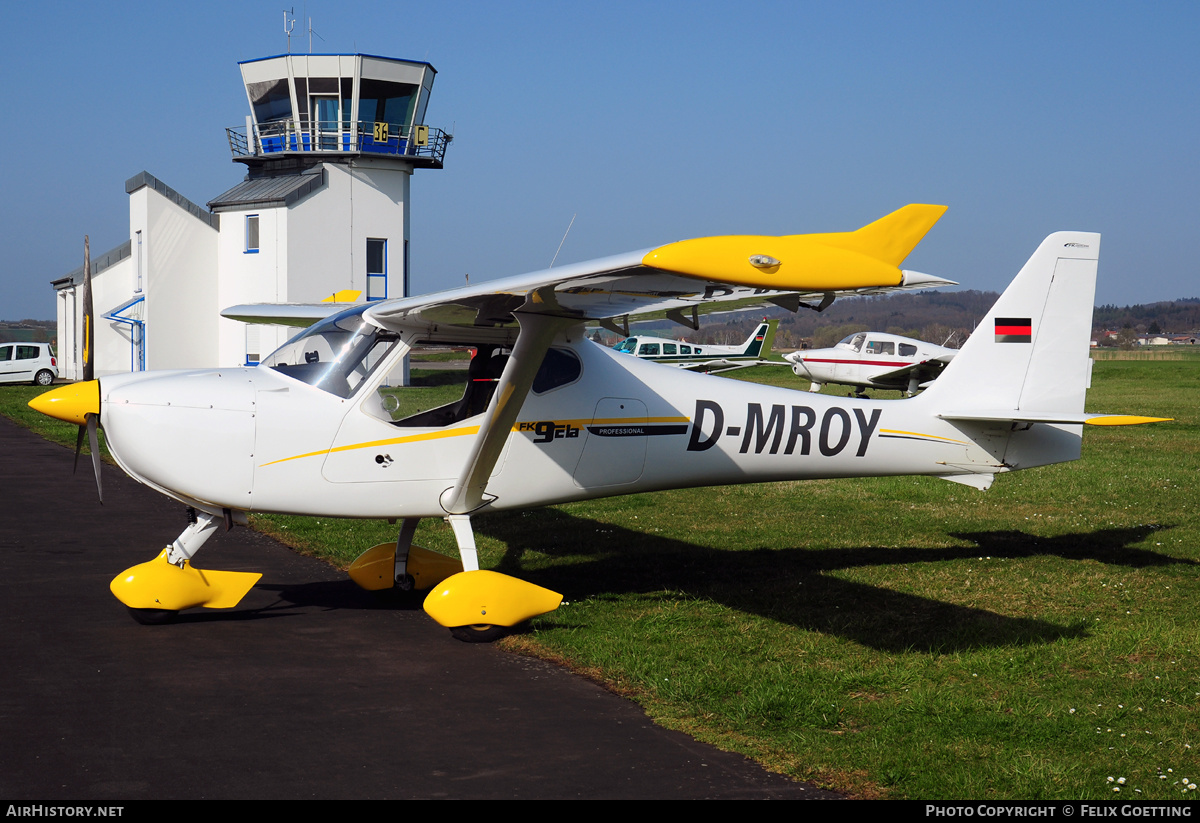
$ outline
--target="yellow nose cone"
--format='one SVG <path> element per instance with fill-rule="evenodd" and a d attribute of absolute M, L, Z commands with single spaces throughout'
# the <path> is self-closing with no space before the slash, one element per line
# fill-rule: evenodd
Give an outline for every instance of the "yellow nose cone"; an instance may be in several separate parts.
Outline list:
<path fill-rule="evenodd" d="M 79 425 L 86 425 L 86 414 L 99 414 L 100 408 L 99 380 L 91 380 L 64 385 L 46 392 L 34 398 L 27 404 L 34 410 L 53 418 Z"/>

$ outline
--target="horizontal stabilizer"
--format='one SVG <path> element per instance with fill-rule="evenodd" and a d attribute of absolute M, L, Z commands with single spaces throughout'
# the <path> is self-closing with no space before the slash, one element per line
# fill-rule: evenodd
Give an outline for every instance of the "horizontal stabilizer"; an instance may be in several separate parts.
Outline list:
<path fill-rule="evenodd" d="M 968 412 L 943 412 L 938 415 L 941 419 L 958 421 L 1006 422 L 1064 424 L 1084 424 L 1109 426 L 1122 425 L 1134 425 L 1157 422 L 1169 422 L 1172 418 L 1162 418 L 1128 415 L 1042 412 L 1029 412 L 1018 410 L 973 410 Z"/>

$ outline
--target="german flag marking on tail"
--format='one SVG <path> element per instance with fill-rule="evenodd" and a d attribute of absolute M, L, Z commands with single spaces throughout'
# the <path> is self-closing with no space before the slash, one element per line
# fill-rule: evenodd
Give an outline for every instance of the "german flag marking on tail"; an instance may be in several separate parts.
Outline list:
<path fill-rule="evenodd" d="M 995 318 L 995 343 L 1031 343 L 1032 329 L 1031 318 Z"/>

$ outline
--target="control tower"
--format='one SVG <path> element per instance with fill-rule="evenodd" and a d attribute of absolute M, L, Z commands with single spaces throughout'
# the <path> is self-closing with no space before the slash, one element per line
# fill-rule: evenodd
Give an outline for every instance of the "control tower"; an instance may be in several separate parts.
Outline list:
<path fill-rule="evenodd" d="M 390 160 L 394 168 L 441 168 L 450 135 L 423 123 L 436 71 L 429 63 L 365 55 L 280 55 L 240 63 L 241 72 L 251 112 L 243 129 L 227 129 L 234 160 L 248 164 L 253 177 L 283 169 L 303 168 L 324 161 L 342 162 Z"/>
<path fill-rule="evenodd" d="M 287 54 L 239 63 L 249 113 L 243 126 L 225 129 L 235 165 L 244 179 L 210 201 L 206 211 L 145 170 L 125 181 L 130 207 L 129 239 L 112 250 L 92 257 L 96 374 L 254 364 L 292 335 L 293 329 L 245 324 L 219 316 L 222 308 L 238 304 L 348 302 L 409 296 L 410 178 L 415 169 L 441 169 L 451 135 L 424 122 L 436 71 L 429 63 L 358 54 Z M 80 373 L 83 268 L 52 281 L 58 297 L 61 372 L 72 379 Z"/>
<path fill-rule="evenodd" d="M 250 112 L 243 127 L 226 129 L 233 160 L 246 166 L 245 180 L 207 203 L 211 211 L 221 215 L 223 236 L 228 233 L 230 218 L 242 221 L 243 229 L 237 242 L 222 242 L 219 258 L 222 271 L 238 272 L 217 300 L 222 306 L 258 302 L 315 302 L 332 297 L 373 300 L 409 296 L 410 177 L 416 168 L 440 169 L 452 136 L 423 122 L 437 71 L 429 63 L 358 54 L 289 54 L 241 62 L 240 68 Z M 268 327 L 237 325 L 237 334 L 244 334 L 247 363 L 271 350 L 285 338 Z M 232 355 L 231 330 L 224 330 L 221 350 Z"/>

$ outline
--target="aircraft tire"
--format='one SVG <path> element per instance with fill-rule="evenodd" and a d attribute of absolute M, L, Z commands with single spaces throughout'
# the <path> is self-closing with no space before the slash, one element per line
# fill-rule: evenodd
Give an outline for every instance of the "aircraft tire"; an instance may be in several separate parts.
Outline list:
<path fill-rule="evenodd" d="M 129 607 L 130 616 L 141 625 L 163 625 L 173 622 L 179 613 L 179 611 L 163 609 L 135 608 Z"/>
<path fill-rule="evenodd" d="M 476 624 L 472 625 L 455 627 L 450 629 L 452 635 L 457 639 L 464 642 L 483 643 L 492 642 L 504 636 L 508 631 L 508 627 L 485 624 Z"/>

